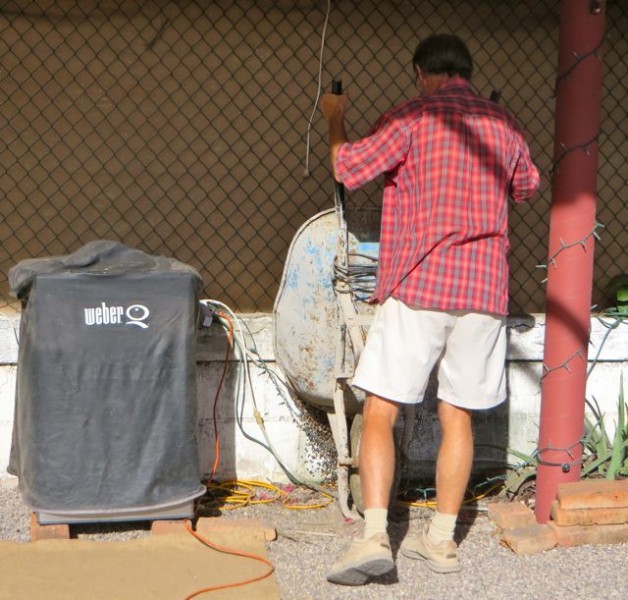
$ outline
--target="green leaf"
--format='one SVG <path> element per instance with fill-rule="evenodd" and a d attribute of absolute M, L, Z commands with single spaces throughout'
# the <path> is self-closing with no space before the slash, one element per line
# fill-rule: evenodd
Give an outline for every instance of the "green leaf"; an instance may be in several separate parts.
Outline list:
<path fill-rule="evenodd" d="M 585 400 L 591 411 L 595 419 L 595 423 L 592 423 L 587 419 L 591 426 L 592 437 L 594 444 L 595 450 L 598 451 L 602 449 L 606 449 L 611 447 L 609 438 L 604 421 L 603 414 L 595 397 L 593 397 L 593 403 L 587 399 Z M 599 430 L 599 435 L 595 435 L 595 430 Z"/>
<path fill-rule="evenodd" d="M 623 386 L 623 372 L 620 378 L 620 389 L 618 407 L 618 417 L 616 423 L 615 433 L 612 448 L 611 459 L 606 476 L 607 479 L 615 479 L 624 464 L 626 457 L 626 448 L 628 445 L 628 440 L 626 440 L 626 429 L 625 425 L 626 417 L 626 406 L 624 401 Z"/>
<path fill-rule="evenodd" d="M 508 454 L 516 457 L 523 461 L 524 461 L 525 465 L 537 465 L 537 458 L 533 455 L 526 454 L 521 452 L 514 449 L 508 448 L 507 450 Z"/>

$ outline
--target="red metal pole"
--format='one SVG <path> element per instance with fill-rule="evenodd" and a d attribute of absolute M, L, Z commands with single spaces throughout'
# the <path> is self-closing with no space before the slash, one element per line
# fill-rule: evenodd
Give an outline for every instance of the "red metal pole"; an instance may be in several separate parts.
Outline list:
<path fill-rule="evenodd" d="M 560 9 L 558 69 L 556 89 L 554 156 L 549 242 L 545 342 L 544 351 L 535 515 L 537 522 L 544 523 L 549 519 L 551 502 L 556 498 L 558 483 L 580 479 L 584 421 L 586 378 L 591 311 L 591 297 L 596 219 L 596 190 L 599 128 L 602 82 L 602 48 L 605 26 L 605 0 L 561 0 Z"/>

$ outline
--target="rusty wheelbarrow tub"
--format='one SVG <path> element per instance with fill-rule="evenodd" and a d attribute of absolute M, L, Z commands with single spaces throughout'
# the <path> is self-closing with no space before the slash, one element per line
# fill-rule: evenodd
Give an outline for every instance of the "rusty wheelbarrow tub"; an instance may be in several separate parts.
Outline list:
<path fill-rule="evenodd" d="M 356 209 L 346 210 L 329 209 L 313 216 L 296 232 L 289 249 L 280 286 L 274 306 L 274 343 L 277 362 L 298 397 L 306 403 L 325 411 L 328 417 L 338 455 L 338 494 L 341 511 L 347 516 L 356 517 L 361 499 L 357 469 L 357 455 L 361 430 L 361 401 L 364 393 L 350 385 L 357 360 L 362 349 L 374 308 L 366 302 L 374 285 L 379 243 L 380 209 Z M 349 505 L 351 487 L 353 503 Z"/>

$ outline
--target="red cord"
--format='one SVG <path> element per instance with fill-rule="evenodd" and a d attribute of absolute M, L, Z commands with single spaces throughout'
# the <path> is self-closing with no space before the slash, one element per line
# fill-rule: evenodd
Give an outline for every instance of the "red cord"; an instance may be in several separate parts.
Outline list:
<path fill-rule="evenodd" d="M 190 525 L 186 522 L 186 530 L 192 535 L 205 545 L 217 551 L 228 554 L 252 559 L 264 563 L 270 567 L 266 572 L 259 576 L 246 580 L 202 588 L 185 597 L 185 600 L 189 600 L 202 594 L 214 591 L 242 586 L 265 579 L 271 575 L 274 571 L 274 566 L 270 561 L 262 556 L 253 553 L 249 553 L 218 545 L 208 540 L 193 530 Z"/>
<path fill-rule="evenodd" d="M 233 346 L 233 333 L 234 329 L 232 320 L 226 315 L 222 313 L 215 313 L 221 318 L 227 321 L 228 325 L 228 340 L 229 342 L 226 347 L 223 370 L 215 396 L 214 400 L 213 411 L 214 443 L 214 449 L 215 457 L 210 480 L 214 480 L 218 467 L 220 456 L 220 445 L 218 427 L 217 410 L 219 397 L 225 379 L 231 347 Z"/>

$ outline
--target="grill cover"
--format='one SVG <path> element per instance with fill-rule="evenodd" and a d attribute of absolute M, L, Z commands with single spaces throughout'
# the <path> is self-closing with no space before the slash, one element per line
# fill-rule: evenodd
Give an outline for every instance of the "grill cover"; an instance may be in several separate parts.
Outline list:
<path fill-rule="evenodd" d="M 11 270 L 9 277 L 13 293 L 25 302 L 21 317 L 15 415 L 9 471 L 18 476 L 24 500 L 35 511 L 115 513 L 166 507 L 197 497 L 205 491 L 201 484 L 197 442 L 195 334 L 197 326 L 200 279 L 195 270 L 172 259 L 147 255 L 115 242 L 97 241 L 68 256 L 22 261 Z"/>

